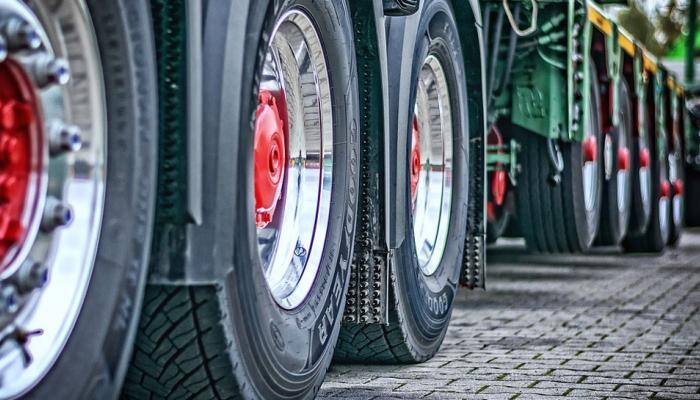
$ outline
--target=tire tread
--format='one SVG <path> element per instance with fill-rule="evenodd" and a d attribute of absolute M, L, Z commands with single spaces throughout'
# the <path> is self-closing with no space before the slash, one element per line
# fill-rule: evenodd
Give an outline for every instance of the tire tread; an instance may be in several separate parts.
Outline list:
<path fill-rule="evenodd" d="M 216 288 L 212 286 L 193 286 L 149 285 L 146 290 L 144 306 L 139 325 L 133 356 L 124 387 L 122 399 L 184 398 L 239 399 L 239 389 L 233 377 L 234 368 L 228 355 L 228 345 L 222 323 L 223 317 Z"/>

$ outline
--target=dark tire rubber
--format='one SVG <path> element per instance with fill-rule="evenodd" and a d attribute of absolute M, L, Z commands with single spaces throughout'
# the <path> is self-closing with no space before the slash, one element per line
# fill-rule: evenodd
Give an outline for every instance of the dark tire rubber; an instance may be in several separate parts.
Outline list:
<path fill-rule="evenodd" d="M 76 323 L 58 359 L 50 371 L 25 397 L 31 399 L 109 399 L 117 397 L 128 365 L 141 306 L 151 240 L 156 193 L 157 133 L 157 92 L 153 36 L 146 2 L 121 0 L 109 1 L 87 0 L 88 9 L 95 31 L 101 57 L 107 108 L 107 165 L 105 201 L 100 236 L 89 287 Z"/>
<path fill-rule="evenodd" d="M 692 206 L 700 204 L 700 172 L 693 167 L 686 164 L 685 169 L 685 203 L 691 206 L 689 207 L 685 207 L 685 225 L 689 227 L 696 227 L 700 226 L 700 206 Z"/>
<path fill-rule="evenodd" d="M 522 171 L 516 191 L 516 204 L 519 229 L 526 241 L 528 248 L 532 251 L 546 253 L 575 253 L 588 251 L 592 245 L 598 230 L 601 210 L 603 173 L 602 158 L 602 146 L 598 146 L 597 160 L 599 160 L 597 197 L 595 207 L 587 212 L 584 202 L 583 175 L 582 169 L 583 151 L 582 142 L 564 142 L 559 144 L 563 158 L 563 169 L 560 183 L 554 184 L 549 181 L 554 169 L 547 156 L 549 152 L 547 138 L 514 126 L 515 138 L 524 146 L 521 155 Z M 595 73 L 591 73 L 592 109 L 600 111 L 600 102 L 599 89 Z M 592 117 L 596 130 L 597 143 L 604 143 L 599 117 L 600 113 L 594 113 Z"/>
<path fill-rule="evenodd" d="M 618 174 L 619 158 L 620 135 L 625 135 L 624 142 L 629 148 L 633 144 L 632 127 L 632 112 L 630 100 L 629 87 L 622 80 L 619 86 L 620 106 L 621 110 L 619 116 L 620 126 L 611 133 L 612 143 L 612 172 L 604 186 L 601 221 L 600 229 L 597 244 L 606 245 L 619 245 L 626 235 L 629 224 L 632 200 L 631 181 L 631 171 L 637 171 L 636 165 L 629 163 L 627 167 L 627 172 L 624 178 Z M 627 179 L 626 190 L 623 194 L 625 203 L 627 207 L 621 210 L 619 206 L 619 197 L 618 186 L 620 178 Z"/>
<path fill-rule="evenodd" d="M 442 259 L 434 274 L 426 276 L 419 267 L 415 247 L 411 209 L 396 211 L 404 214 L 407 221 L 404 241 L 396 251 L 392 271 L 388 324 L 343 324 L 339 341 L 335 353 L 336 359 L 343 362 L 382 363 L 413 363 L 428 360 L 436 353 L 441 344 L 448 326 L 460 272 L 467 217 L 468 159 L 468 118 L 465 70 L 453 11 L 447 0 L 432 0 L 424 2 L 418 26 L 416 47 L 410 61 L 413 67 L 410 108 L 407 114 L 412 118 L 420 70 L 428 54 L 434 55 L 440 60 L 447 78 L 453 112 L 453 178 L 451 215 L 447 242 Z M 406 148 L 406 159 L 399 160 L 401 168 L 409 169 L 410 148 Z M 411 204 L 410 184 L 407 180 L 405 196 L 407 200 L 405 204 Z"/>
<path fill-rule="evenodd" d="M 490 221 L 487 223 L 486 236 L 487 243 L 491 244 L 495 243 L 498 239 L 504 235 L 508 228 L 509 222 L 510 224 L 511 215 L 508 211 L 502 210 L 502 212 L 498 214 L 494 221 Z"/>
<path fill-rule="evenodd" d="M 627 237 L 623 242 L 623 246 L 626 251 L 631 252 L 659 253 L 663 251 L 668 241 L 670 230 L 670 205 L 664 209 L 660 206 L 661 184 L 662 179 L 668 179 L 668 147 L 667 140 L 657 128 L 654 103 L 650 101 L 645 110 L 648 123 L 648 127 L 651 174 L 651 212 L 649 224 L 643 233 L 629 233 Z M 667 222 L 666 224 L 660 223 L 664 217 Z"/>
<path fill-rule="evenodd" d="M 282 1 L 251 1 L 246 4 L 226 2 L 209 2 L 206 14 L 204 57 L 208 62 L 205 66 L 204 102 L 205 152 L 217 155 L 204 159 L 204 170 L 213 178 L 203 184 L 205 206 L 203 229 L 214 232 L 210 241 L 203 244 L 221 276 L 209 285 L 190 285 L 182 280 L 160 285 L 154 284 L 147 287 L 145 304 L 124 397 L 131 399 L 156 398 L 233 398 L 290 399 L 315 397 L 332 358 L 343 313 L 353 247 L 359 176 L 358 93 L 352 29 L 347 2 L 334 0 L 286 0 Z M 326 237 L 313 240 L 324 244 L 317 275 L 309 294 L 298 307 L 289 310 L 281 308 L 270 293 L 258 253 L 253 192 L 253 128 L 259 81 L 269 40 L 278 19 L 292 8 L 303 10 L 315 25 L 324 48 L 330 84 L 334 130 L 332 189 Z M 232 18 L 245 18 L 245 36 L 233 34 Z M 243 69 L 233 67 L 240 59 Z M 248 10 L 247 16 L 240 15 L 242 9 Z"/>

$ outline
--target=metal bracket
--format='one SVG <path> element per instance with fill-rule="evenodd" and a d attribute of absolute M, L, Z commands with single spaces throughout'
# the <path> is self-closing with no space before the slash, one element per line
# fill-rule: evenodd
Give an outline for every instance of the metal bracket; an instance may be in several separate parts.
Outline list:
<path fill-rule="evenodd" d="M 419 8 L 420 4 L 420 0 L 383 0 L 384 15 L 389 16 L 406 16 L 411 15 L 417 12 Z"/>
<path fill-rule="evenodd" d="M 553 186 L 558 186 L 561 182 L 561 174 L 564 169 L 564 162 L 562 153 L 558 144 L 554 139 L 548 139 L 547 142 L 548 156 L 548 160 L 552 170 L 548 178 L 548 183 Z"/>

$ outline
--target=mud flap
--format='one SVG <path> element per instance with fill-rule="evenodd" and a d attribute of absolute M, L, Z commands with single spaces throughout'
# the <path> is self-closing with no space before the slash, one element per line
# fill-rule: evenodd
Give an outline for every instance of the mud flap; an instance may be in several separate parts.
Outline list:
<path fill-rule="evenodd" d="M 486 233 L 485 202 L 486 196 L 485 173 L 485 149 L 483 137 L 470 138 L 470 147 L 469 172 L 471 176 L 469 191 L 467 231 L 465 242 L 462 269 L 460 276 L 460 285 L 469 289 L 481 288 L 485 290 Z"/>
<path fill-rule="evenodd" d="M 377 26 L 381 23 L 374 17 L 381 14 L 381 3 L 359 2 L 350 2 L 355 34 L 355 48 L 359 73 L 358 78 L 360 98 L 362 106 L 360 124 L 360 178 L 357 225 L 355 243 L 343 323 L 354 324 L 386 324 L 388 320 L 388 299 L 390 254 L 387 250 L 381 219 L 384 214 L 384 204 L 381 181 L 383 161 L 383 109 L 382 76 L 380 64 L 376 61 L 381 58 L 381 49 L 378 45 Z"/>

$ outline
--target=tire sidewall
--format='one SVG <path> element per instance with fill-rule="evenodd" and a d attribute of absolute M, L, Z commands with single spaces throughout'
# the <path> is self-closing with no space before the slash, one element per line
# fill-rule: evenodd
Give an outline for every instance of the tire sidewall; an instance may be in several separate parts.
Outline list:
<path fill-rule="evenodd" d="M 349 10 L 346 3 L 335 1 L 287 0 L 250 4 L 255 9 L 266 9 L 264 21 L 247 36 L 258 39 L 255 68 L 246 70 L 243 76 L 241 92 L 250 94 L 241 103 L 241 116 L 236 163 L 235 213 L 234 222 L 237 232 L 232 238 L 234 251 L 233 269 L 223 283 L 223 296 L 228 307 L 230 336 L 233 340 L 231 352 L 243 368 L 235 370 L 242 392 L 256 398 L 307 397 L 318 388 L 333 354 L 343 312 L 352 256 L 359 175 L 358 100 L 355 59 Z M 253 199 L 253 128 L 257 97 L 258 77 L 276 20 L 292 8 L 302 9 L 313 21 L 325 50 L 333 105 L 334 141 L 332 191 L 328 227 L 322 255 L 319 270 L 309 295 L 299 306 L 291 310 L 281 309 L 270 293 L 258 254 Z"/>
<path fill-rule="evenodd" d="M 103 2 L 94 0 L 87 0 L 100 49 L 105 85 L 107 109 L 107 168 L 104 207 L 99 241 L 91 279 L 78 319 L 62 352 L 50 371 L 26 397 L 39 399 L 116 398 L 122 382 L 130 355 L 142 299 L 152 232 L 156 189 L 157 133 L 157 87 L 155 73 L 155 61 L 149 9 L 142 2 L 124 1 Z"/>
<path fill-rule="evenodd" d="M 413 54 L 411 80 L 410 107 L 414 107 L 419 76 L 423 63 L 429 52 L 436 51 L 447 77 L 453 114 L 453 179 L 451 211 L 447 239 L 442 259 L 435 273 L 430 276 L 425 275 L 418 264 L 415 246 L 411 210 L 407 208 L 404 212 L 407 223 L 404 241 L 396 252 L 396 263 L 393 270 L 396 278 L 394 291 L 399 307 L 398 312 L 407 328 L 404 333 L 417 359 L 425 359 L 436 351 L 447 328 L 456 291 L 461 265 L 465 234 L 464 223 L 467 219 L 468 179 L 468 120 L 466 88 L 463 60 L 453 12 L 446 0 L 426 1 L 420 19 L 415 50 Z M 406 153 L 407 157 L 399 162 L 408 171 L 411 140 L 408 140 Z M 407 180 L 405 196 L 407 200 L 404 204 L 411 204 L 410 184 Z M 407 115 L 414 116 L 411 108 Z M 410 174 L 405 175 L 410 180 Z"/>

